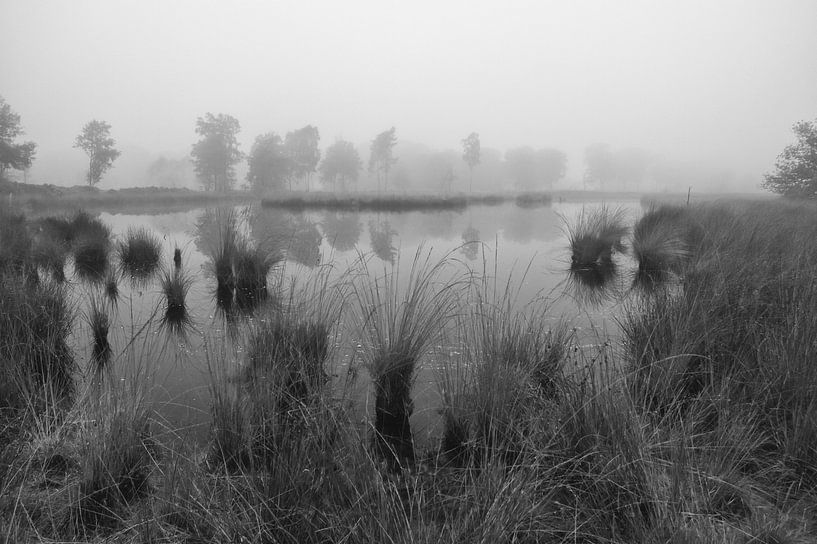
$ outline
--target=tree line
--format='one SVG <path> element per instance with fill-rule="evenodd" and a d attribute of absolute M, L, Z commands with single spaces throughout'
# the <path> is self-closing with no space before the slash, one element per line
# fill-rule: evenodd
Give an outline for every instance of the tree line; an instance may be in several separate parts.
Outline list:
<path fill-rule="evenodd" d="M 353 143 L 339 138 L 321 154 L 319 130 L 311 124 L 283 135 L 271 131 L 257 136 L 248 155 L 242 152 L 237 137 L 241 129 L 239 120 L 227 114 L 208 113 L 196 120 L 196 133 L 200 139 L 192 145 L 191 158 L 196 178 L 205 190 L 225 191 L 234 189 L 237 182 L 236 165 L 247 160 L 246 188 L 262 194 L 292 189 L 302 185 L 308 191 L 315 175 L 332 191 L 347 191 L 355 188 L 364 164 Z M 585 149 L 583 187 L 604 190 L 638 190 L 648 173 L 668 181 L 667 185 L 682 185 L 684 173 L 673 172 L 672 166 L 655 162 L 647 151 L 633 148 L 613 150 L 605 144 L 593 144 Z M 817 198 L 817 122 L 800 121 L 792 127 L 798 141 L 786 147 L 778 157 L 774 172 L 765 175 L 762 187 L 787 196 Z M 507 150 L 502 163 L 505 174 L 522 190 L 547 190 L 564 177 L 567 169 L 567 156 L 558 149 L 523 146 Z M 92 120 L 84 125 L 73 145 L 88 155 L 86 181 L 91 186 L 97 185 L 121 154 L 110 134 L 111 126 L 106 121 Z M 25 134 L 20 117 L 0 95 L 0 178 L 9 170 L 28 171 L 36 157 L 37 143 L 17 140 Z M 398 158 L 393 154 L 397 141 L 396 127 L 390 127 L 371 140 L 368 171 L 376 181 L 378 191 L 387 189 Z M 429 158 L 424 174 L 443 189 L 450 190 L 456 177 L 451 153 L 439 153 Z M 467 166 L 469 191 L 473 188 L 474 172 L 484 160 L 479 134 L 474 131 L 462 140 L 461 160 Z M 161 158 L 150 166 L 149 174 L 156 179 L 177 175 L 185 166 L 184 162 Z M 405 172 L 398 172 L 397 183 L 405 182 Z"/>

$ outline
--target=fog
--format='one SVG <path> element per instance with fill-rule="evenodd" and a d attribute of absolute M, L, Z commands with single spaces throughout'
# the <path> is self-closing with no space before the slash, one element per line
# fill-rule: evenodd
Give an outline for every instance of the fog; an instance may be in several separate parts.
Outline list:
<path fill-rule="evenodd" d="M 574 2 L 376 1 L 243 2 L 78 0 L 70 1 L 0 1 L 0 94 L 21 117 L 27 138 L 38 143 L 37 158 L 26 179 L 31 183 L 82 184 L 86 157 L 71 145 L 84 124 L 92 119 L 106 120 L 122 154 L 99 188 L 148 184 L 147 167 L 161 156 L 175 161 L 190 156 L 196 118 L 207 112 L 231 114 L 241 122 L 241 148 L 247 153 L 256 135 L 271 131 L 282 134 L 309 124 L 318 126 L 323 150 L 339 137 L 355 143 L 365 164 L 370 140 L 379 132 L 396 126 L 400 149 L 422 149 L 447 156 L 461 153 L 461 140 L 473 131 L 498 156 L 513 147 L 556 148 L 568 155 L 567 174 L 556 186 L 581 189 L 586 147 L 601 142 L 613 150 L 642 149 L 678 178 L 678 188 L 755 190 L 783 147 L 792 141 L 791 124 L 817 118 L 817 1 L 578 1 Z M 485 166 L 474 188 L 490 188 L 490 165 Z"/>

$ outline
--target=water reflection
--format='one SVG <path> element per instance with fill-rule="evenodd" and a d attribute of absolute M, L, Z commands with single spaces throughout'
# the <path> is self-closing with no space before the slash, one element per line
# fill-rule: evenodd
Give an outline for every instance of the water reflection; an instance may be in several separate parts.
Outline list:
<path fill-rule="evenodd" d="M 618 274 L 618 268 L 616 264 L 611 258 L 607 257 L 598 260 L 590 264 L 579 264 L 574 260 L 568 272 L 568 286 L 575 299 L 582 305 L 597 306 L 613 298 L 617 293 L 615 280 Z"/>
<path fill-rule="evenodd" d="M 324 234 L 329 245 L 335 250 L 342 252 L 353 250 L 356 246 L 358 242 L 363 229 L 359 213 L 351 212 L 326 212 L 323 216 L 321 224 Z"/>
<path fill-rule="evenodd" d="M 481 240 L 479 231 L 470 224 L 469 225 L 462 234 L 463 245 L 461 246 L 460 251 L 468 260 L 472 261 L 476 259 L 479 253 L 480 244 Z"/>
<path fill-rule="evenodd" d="M 369 231 L 371 247 L 377 257 L 386 262 L 393 264 L 397 254 L 397 250 L 393 244 L 393 237 L 397 232 L 393 230 L 389 221 L 379 217 L 369 221 Z"/>
<path fill-rule="evenodd" d="M 291 234 L 287 246 L 287 258 L 301 264 L 311 268 L 320 264 L 320 246 L 322 242 L 322 236 L 315 222 L 302 215 L 292 217 L 291 228 Z"/>

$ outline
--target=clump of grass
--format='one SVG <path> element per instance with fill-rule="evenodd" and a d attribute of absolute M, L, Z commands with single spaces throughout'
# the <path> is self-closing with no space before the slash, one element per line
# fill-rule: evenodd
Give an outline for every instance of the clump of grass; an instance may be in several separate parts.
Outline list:
<path fill-rule="evenodd" d="M 72 221 L 72 228 L 70 235 L 74 257 L 74 265 L 75 273 L 82 279 L 92 282 L 101 282 L 108 268 L 110 244 L 110 228 L 99 220 L 91 217 L 86 212 L 79 212 Z"/>
<path fill-rule="evenodd" d="M 489 462 L 516 463 L 526 454 L 525 445 L 531 442 L 527 439 L 538 425 L 536 421 L 557 396 L 565 381 L 563 370 L 572 336 L 565 324 L 549 318 L 546 303 L 539 308 L 518 309 L 519 289 L 524 283 L 524 276 L 515 292 L 510 280 L 499 292 L 486 278 L 480 283 L 466 315 L 460 322 L 458 356 L 451 358 L 443 368 L 442 393 L 444 409 L 442 452 L 449 464 L 457 467 L 475 463 L 483 465 Z"/>
<path fill-rule="evenodd" d="M 95 419 L 95 426 L 87 428 L 80 453 L 81 467 L 81 478 L 78 485 L 77 496 L 70 513 L 71 533 L 82 535 L 101 529 L 113 527 L 121 520 L 126 509 L 150 490 L 149 476 L 155 463 L 153 459 L 154 444 L 151 436 L 149 415 L 142 402 L 112 400 L 101 405 Z"/>
<path fill-rule="evenodd" d="M 186 297 L 193 282 L 192 278 L 181 269 L 175 269 L 171 272 L 166 270 L 164 273 L 161 282 L 166 301 L 165 311 L 161 319 L 160 324 L 176 334 L 184 334 L 187 329 L 192 325 L 192 319 L 189 313 L 186 302 Z"/>
<path fill-rule="evenodd" d="M 78 242 L 74 250 L 74 267 L 76 275 L 86 281 L 93 283 L 101 282 L 104 278 L 108 268 L 108 254 L 109 250 L 107 241 L 88 238 Z"/>
<path fill-rule="evenodd" d="M 217 281 L 218 290 L 232 290 L 235 285 L 235 278 L 233 265 L 241 237 L 235 212 L 231 209 L 225 212 L 219 209 L 215 213 L 215 219 L 217 230 L 215 241 L 209 252 L 212 260 L 212 269 Z"/>
<path fill-rule="evenodd" d="M 672 275 L 680 275 L 692 256 L 693 250 L 700 237 L 700 230 L 696 225 L 689 208 L 669 205 L 662 205 L 658 207 L 651 207 L 634 226 L 632 243 L 633 255 L 638 264 L 635 281 L 636 285 L 651 289 L 663 283 Z"/>
<path fill-rule="evenodd" d="M 81 239 L 100 239 L 108 240 L 110 236 L 110 228 L 103 222 L 99 218 L 93 217 L 85 211 L 80 210 L 74 214 L 67 225 L 69 229 L 63 234 L 69 243 L 73 243 Z M 66 224 L 59 221 L 53 224 L 59 228 Z"/>
<path fill-rule="evenodd" d="M 237 247 L 234 255 L 235 289 L 236 301 L 240 308 L 250 310 L 254 309 L 262 301 L 267 298 L 267 277 L 274 264 L 283 258 L 279 255 L 267 255 L 257 247 L 253 247 L 248 241 L 244 240 Z"/>
<path fill-rule="evenodd" d="M 117 248 L 120 264 L 123 271 L 135 281 L 143 282 L 149 279 L 157 270 L 160 262 L 162 249 L 160 239 L 155 234 L 145 227 L 129 227 L 123 240 L 119 242 Z"/>
<path fill-rule="evenodd" d="M 174 253 L 173 260 L 174 266 L 176 269 L 180 269 L 182 264 L 182 254 L 181 250 L 177 245 L 174 249 Z"/>
<path fill-rule="evenodd" d="M 35 263 L 45 272 L 51 276 L 54 281 L 61 283 L 65 281 L 65 264 L 68 253 L 68 248 L 64 243 L 58 242 L 46 236 L 40 236 L 34 244 L 33 251 L 33 258 Z"/>
<path fill-rule="evenodd" d="M 108 334 L 110 326 L 110 318 L 103 304 L 96 297 L 92 296 L 90 300 L 86 318 L 91 333 L 92 341 L 92 351 L 91 362 L 97 373 L 106 368 L 111 358 L 112 350 L 108 338 Z"/>
<path fill-rule="evenodd" d="M 591 210 L 583 209 L 576 221 L 567 225 L 568 240 L 571 253 L 571 268 L 590 268 L 611 260 L 614 252 L 623 252 L 627 250 L 622 240 L 629 230 L 625 222 L 624 211 L 620 209 L 612 210 L 603 205 Z"/>
<path fill-rule="evenodd" d="M 53 391 L 58 398 L 69 398 L 74 390 L 73 376 L 75 365 L 71 350 L 67 343 L 72 321 L 72 313 L 65 290 L 60 285 L 52 284 L 25 285 L 13 275 L 0 275 L 0 299 L 2 303 L 0 320 L 0 379 L 8 388 L 0 403 L 21 408 L 41 397 L 47 391 Z"/>
<path fill-rule="evenodd" d="M 393 470 L 412 465 L 415 460 L 414 440 L 410 422 L 413 406 L 411 391 L 416 369 L 457 308 L 457 293 L 462 284 L 458 279 L 445 278 L 443 274 L 447 267 L 446 258 L 435 263 L 431 259 L 430 252 L 423 256 L 421 248 L 416 252 L 405 286 L 399 273 L 399 263 L 389 272 L 380 277 L 368 277 L 369 283 L 354 286 L 360 305 L 362 327 L 368 341 L 367 346 L 366 363 L 375 387 L 374 451 Z"/>
<path fill-rule="evenodd" d="M 31 249 L 31 239 L 26 225 L 25 216 L 16 213 L 2 204 L 0 208 L 0 273 L 10 273 L 22 276 L 28 266 Z"/>

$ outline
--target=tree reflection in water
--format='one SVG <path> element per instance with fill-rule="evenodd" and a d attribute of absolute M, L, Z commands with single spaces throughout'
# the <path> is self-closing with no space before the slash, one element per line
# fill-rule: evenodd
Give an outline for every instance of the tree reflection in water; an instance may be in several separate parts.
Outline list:
<path fill-rule="evenodd" d="M 471 225 L 469 225 L 462 234 L 463 245 L 461 246 L 460 251 L 467 259 L 472 261 L 476 259 L 479 253 L 480 244 L 481 240 L 479 231 Z"/>
<path fill-rule="evenodd" d="M 393 230 L 388 220 L 383 220 L 379 218 L 370 220 L 368 225 L 371 245 L 373 251 L 377 257 L 386 262 L 393 264 L 397 254 L 397 250 L 393 244 L 393 237 L 397 232 Z"/>
<path fill-rule="evenodd" d="M 321 226 L 328 243 L 335 250 L 340 252 L 351 251 L 356 247 L 363 229 L 359 214 L 354 212 L 350 213 L 338 212 L 326 212 L 321 222 Z"/>

